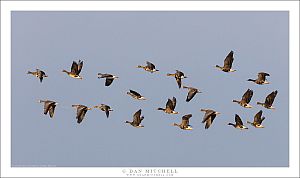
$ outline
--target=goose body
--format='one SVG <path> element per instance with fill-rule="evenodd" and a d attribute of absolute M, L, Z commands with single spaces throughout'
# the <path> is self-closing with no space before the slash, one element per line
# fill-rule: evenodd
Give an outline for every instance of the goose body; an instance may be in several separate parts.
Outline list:
<path fill-rule="evenodd" d="M 106 74 L 98 73 L 98 78 L 105 78 L 105 86 L 110 86 L 112 84 L 113 80 L 118 78 L 120 77 L 110 74 Z"/>
<path fill-rule="evenodd" d="M 166 107 L 164 108 L 159 108 L 156 110 L 161 110 L 168 114 L 178 114 L 178 112 L 174 111 L 176 106 L 176 99 L 174 96 L 171 101 L 171 99 L 168 99 L 167 104 L 166 102 Z"/>
<path fill-rule="evenodd" d="M 107 118 L 109 118 L 109 112 L 112 111 L 113 111 L 110 107 L 110 106 L 103 104 L 96 106 L 93 107 L 96 108 L 100 109 L 100 110 L 105 112 Z"/>
<path fill-rule="evenodd" d="M 128 121 L 124 122 L 127 123 L 133 126 L 133 127 L 140 128 L 144 127 L 145 126 L 141 125 L 141 123 L 144 118 L 144 116 L 141 116 L 141 111 L 143 110 L 139 109 L 133 116 L 133 121 Z"/>
<path fill-rule="evenodd" d="M 252 125 L 253 127 L 258 128 L 264 128 L 264 126 L 262 124 L 263 120 L 264 122 L 265 117 L 262 117 L 262 110 L 261 110 L 254 116 L 254 120 L 253 122 L 247 121 L 247 123 Z"/>
<path fill-rule="evenodd" d="M 224 72 L 235 72 L 236 70 L 230 68 L 232 68 L 232 64 L 234 60 L 234 52 L 232 51 L 230 51 L 228 55 L 226 57 L 224 61 L 224 63 L 223 67 L 222 67 L 218 65 L 216 65 L 216 67 Z"/>
<path fill-rule="evenodd" d="M 27 74 L 30 74 L 36 76 L 38 79 L 39 77 L 40 82 L 42 83 L 44 77 L 48 77 L 45 73 L 45 72 L 39 69 L 35 69 L 37 70 L 34 72 L 28 71 Z"/>
<path fill-rule="evenodd" d="M 197 93 L 201 93 L 201 91 L 196 88 L 184 86 L 182 87 L 188 89 L 188 94 L 186 98 L 186 102 L 189 102 Z"/>
<path fill-rule="evenodd" d="M 239 115 L 235 114 L 235 124 L 231 123 L 228 123 L 228 125 L 230 125 L 237 129 L 244 130 L 245 129 L 249 129 L 245 126 L 244 126 L 242 121 Z"/>
<path fill-rule="evenodd" d="M 272 106 L 276 96 L 277 96 L 278 91 L 276 90 L 274 91 L 267 96 L 264 103 L 258 102 L 257 103 L 258 105 L 262 105 L 264 107 L 268 109 L 274 109 L 276 108 Z"/>
<path fill-rule="evenodd" d="M 79 75 L 83 66 L 83 61 L 79 60 L 78 63 L 74 61 L 73 62 L 71 67 L 71 71 L 70 72 L 65 70 L 61 71 L 68 74 L 67 75 L 73 78 L 77 79 L 81 79 L 83 78 Z"/>
<path fill-rule="evenodd" d="M 248 81 L 251 81 L 259 85 L 269 84 L 270 83 L 266 80 L 266 76 L 271 76 L 269 74 L 264 72 L 260 72 L 259 74 L 258 72 L 258 78 L 256 79 L 248 79 Z"/>
<path fill-rule="evenodd" d="M 48 112 L 51 119 L 52 117 L 53 119 L 55 108 L 58 103 L 54 101 L 48 100 L 39 100 L 39 103 L 44 103 L 44 113 L 46 116 Z"/>
<path fill-rule="evenodd" d="M 253 90 L 248 89 L 244 94 L 241 100 L 240 101 L 236 100 L 233 100 L 233 102 L 235 102 L 239 104 L 243 107 L 248 108 L 252 108 L 252 106 L 248 103 L 250 102 L 253 95 Z"/>
<path fill-rule="evenodd" d="M 131 96 L 133 98 L 139 100 L 146 100 L 146 98 L 137 92 L 133 90 L 131 90 L 128 92 L 126 93 Z"/>
<path fill-rule="evenodd" d="M 137 68 L 142 68 L 146 71 L 151 72 L 151 73 L 159 71 L 160 70 L 155 69 L 155 65 L 152 63 L 148 61 L 146 61 L 146 66 L 138 65 Z"/>
<path fill-rule="evenodd" d="M 182 79 L 187 78 L 187 76 L 185 76 L 185 75 L 182 71 L 176 70 L 176 73 L 172 74 L 168 73 L 167 76 L 171 76 L 175 77 L 177 83 L 179 88 L 181 88 L 182 84 Z"/>
<path fill-rule="evenodd" d="M 174 123 L 173 126 L 176 126 L 180 128 L 180 129 L 187 130 L 191 130 L 193 129 L 191 125 L 189 124 L 189 120 L 192 116 L 192 114 L 186 114 L 188 115 L 184 115 L 182 118 L 182 122 L 180 124 Z"/>
<path fill-rule="evenodd" d="M 206 123 L 205 125 L 205 129 L 208 129 L 212 124 L 217 115 L 221 114 L 220 113 L 210 109 L 201 109 L 201 111 L 205 112 L 205 114 L 203 118 L 202 123 Z"/>
<path fill-rule="evenodd" d="M 77 109 L 76 120 L 77 118 L 77 123 L 80 124 L 84 118 L 87 111 L 92 109 L 88 107 L 83 105 L 80 105 L 76 104 L 78 105 L 73 105 L 71 106 Z"/>

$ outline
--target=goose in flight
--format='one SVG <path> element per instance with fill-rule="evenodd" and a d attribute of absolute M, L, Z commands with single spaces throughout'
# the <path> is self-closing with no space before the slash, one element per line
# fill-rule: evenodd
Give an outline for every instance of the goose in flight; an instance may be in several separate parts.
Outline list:
<path fill-rule="evenodd" d="M 203 93 L 201 91 L 196 88 L 184 86 L 182 87 L 188 89 L 188 94 L 186 98 L 186 102 L 188 102 L 198 93 Z"/>
<path fill-rule="evenodd" d="M 231 123 L 228 123 L 228 125 L 232 125 L 233 127 L 241 130 L 248 129 L 246 126 L 244 126 L 242 121 L 239 115 L 237 114 L 235 114 L 235 124 Z"/>
<path fill-rule="evenodd" d="M 141 111 L 143 110 L 139 109 L 133 116 L 133 121 L 131 121 L 133 122 L 129 121 L 124 122 L 127 123 L 133 126 L 133 127 L 140 128 L 144 127 L 145 126 L 141 125 L 141 123 L 144 118 L 144 116 L 141 116 Z"/>
<path fill-rule="evenodd" d="M 254 117 L 254 121 L 253 122 L 247 121 L 248 124 L 250 124 L 256 128 L 264 128 L 264 126 L 262 124 L 263 120 L 264 122 L 265 117 L 262 117 L 262 112 L 264 111 L 260 110 Z"/>
<path fill-rule="evenodd" d="M 83 78 L 79 75 L 83 66 L 83 61 L 79 60 L 78 63 L 74 61 L 73 62 L 71 67 L 71 71 L 69 72 L 65 70 L 61 71 L 67 73 L 67 75 L 73 78 L 80 79 L 81 79 Z"/>
<path fill-rule="evenodd" d="M 166 104 L 166 108 L 159 108 L 156 110 L 161 110 L 165 112 L 165 113 L 172 114 L 178 114 L 178 112 L 174 111 L 176 106 L 176 99 L 174 96 L 171 101 L 171 99 L 168 99 L 167 103 Z"/>
<path fill-rule="evenodd" d="M 55 108 L 58 103 L 54 101 L 46 100 L 39 100 L 39 103 L 44 103 L 44 113 L 46 116 L 49 111 L 49 115 L 51 119 L 52 117 L 53 119 Z"/>
<path fill-rule="evenodd" d="M 176 73 L 172 74 L 168 73 L 167 76 L 171 76 L 175 77 L 177 83 L 179 88 L 181 88 L 182 82 L 181 80 L 185 78 L 187 78 L 187 76 L 185 76 L 183 72 L 178 70 L 176 70 Z"/>
<path fill-rule="evenodd" d="M 177 126 L 181 129 L 186 130 L 190 130 L 194 129 L 190 126 L 192 125 L 189 125 L 189 120 L 192 116 L 192 114 L 186 114 L 188 115 L 184 115 L 182 118 L 182 120 L 181 124 L 174 123 L 173 126 Z"/>
<path fill-rule="evenodd" d="M 40 79 L 40 82 L 42 82 L 44 77 L 48 77 L 45 73 L 45 72 L 39 69 L 35 69 L 37 70 L 34 72 L 28 71 L 27 74 L 30 74 L 35 76 Z"/>
<path fill-rule="evenodd" d="M 97 108 L 105 112 L 105 113 L 108 119 L 109 115 L 109 112 L 112 111 L 113 111 L 110 107 L 110 106 L 104 104 L 100 104 L 102 105 L 94 106 L 94 108 Z"/>
<path fill-rule="evenodd" d="M 224 63 L 223 67 L 222 67 L 218 65 L 216 65 L 216 67 L 225 72 L 234 72 L 237 70 L 231 69 L 233 61 L 234 61 L 234 56 L 233 58 L 234 53 L 235 52 L 231 51 L 230 52 L 226 57 L 224 61 Z"/>
<path fill-rule="evenodd" d="M 155 69 L 155 65 L 152 63 L 148 61 L 146 61 L 146 66 L 144 66 L 138 65 L 137 68 L 142 68 L 146 71 L 151 72 L 151 73 L 159 71 L 160 70 Z"/>
<path fill-rule="evenodd" d="M 239 101 L 237 100 L 233 100 L 233 102 L 235 102 L 239 104 L 243 107 L 248 108 L 252 108 L 252 106 L 248 103 L 250 102 L 253 95 L 253 90 L 248 89 L 244 94 L 242 97 L 243 98 Z"/>
<path fill-rule="evenodd" d="M 84 118 L 87 111 L 93 109 L 83 105 L 80 105 L 76 104 L 78 105 L 73 105 L 71 106 L 77 109 L 76 120 L 77 118 L 77 123 L 80 124 Z"/>
<path fill-rule="evenodd" d="M 276 89 L 275 91 L 274 91 L 267 96 L 264 103 L 258 102 L 257 103 L 258 105 L 262 105 L 264 107 L 268 109 L 274 109 L 276 108 L 272 106 L 273 103 L 276 96 L 278 92 Z"/>
<path fill-rule="evenodd" d="M 256 79 L 249 79 L 246 81 L 251 81 L 257 84 L 261 85 L 265 84 L 269 84 L 270 83 L 266 80 L 266 76 L 271 76 L 269 74 L 264 72 L 260 72 L 259 74 L 258 72 L 258 78 Z"/>
<path fill-rule="evenodd" d="M 110 74 L 106 74 L 98 73 L 98 78 L 105 78 L 106 79 L 105 82 L 105 86 L 110 86 L 114 79 L 116 79 L 120 77 Z"/>
<path fill-rule="evenodd" d="M 133 90 L 131 90 L 128 92 L 126 93 L 131 96 L 133 98 L 139 100 L 146 100 L 146 98 L 137 92 Z"/>
<path fill-rule="evenodd" d="M 201 111 L 205 112 L 205 114 L 203 118 L 202 123 L 206 123 L 205 125 L 205 129 L 208 129 L 210 127 L 217 115 L 221 114 L 220 113 L 210 109 L 201 109 Z"/>

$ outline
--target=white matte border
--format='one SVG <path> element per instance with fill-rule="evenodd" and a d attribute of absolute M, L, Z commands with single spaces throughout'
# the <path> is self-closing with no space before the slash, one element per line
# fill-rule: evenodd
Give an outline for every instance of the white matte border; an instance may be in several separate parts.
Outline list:
<path fill-rule="evenodd" d="M 250 177 L 299 177 L 299 2 L 295 1 L 84 1 L 2 1 L 1 4 L 1 112 L 1 176 L 8 177 L 67 177 L 128 177 L 129 170 L 139 170 L 143 173 L 150 170 L 176 172 L 171 175 L 174 177 L 220 177 L 224 176 L 237 177 L 245 176 Z M 36 168 L 12 168 L 11 165 L 11 11 L 26 11 L 138 11 L 237 11 L 289 11 L 289 48 L 290 52 L 289 75 L 289 103 L 290 118 L 289 127 L 289 168 L 276 167 L 264 168 L 250 168 L 245 167 L 239 168 L 230 167 L 194 168 L 183 168 L 179 167 L 173 168 L 162 167 L 138 168 L 124 168 L 120 167 L 102 168 L 57 168 L 53 167 L 45 168 L 40 167 Z"/>

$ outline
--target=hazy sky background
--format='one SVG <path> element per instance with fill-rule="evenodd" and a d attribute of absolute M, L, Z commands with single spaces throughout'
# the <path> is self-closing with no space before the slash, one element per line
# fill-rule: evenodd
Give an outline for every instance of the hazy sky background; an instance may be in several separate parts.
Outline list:
<path fill-rule="evenodd" d="M 12 162 L 12 166 L 129 166 L 168 166 L 172 167 L 231 166 L 289 166 L 288 140 L 289 136 L 288 94 L 288 12 L 106 12 L 16 12 L 12 13 Z M 239 114 L 244 122 L 251 120 L 261 108 L 266 119 L 263 123 L 265 129 L 256 129 L 249 125 L 249 130 L 241 131 L 228 126 L 228 122 L 234 122 L 234 115 Z M 174 78 L 167 77 L 165 73 L 173 73 L 177 69 L 183 71 L 188 77 L 182 84 L 199 88 L 203 93 L 196 95 L 189 103 L 185 102 L 187 90 L 178 88 Z M 102 111 L 95 109 L 88 111 L 81 125 L 76 123 L 76 110 L 71 107 L 72 104 L 83 104 L 91 107 L 103 103 L 110 105 L 113 110 L 108 120 Z M 73 60 L 83 59 L 84 64 L 81 74 L 84 79 L 78 80 L 68 77 L 62 70 L 69 70 Z M 222 112 L 207 131 L 201 122 L 204 115 L 200 108 L 210 108 Z M 224 73 L 215 68 L 216 64 L 223 65 L 223 60 L 231 49 L 235 52 L 235 60 L 233 64 L 234 73 Z M 43 114 L 43 105 L 37 102 L 40 99 L 49 99 L 59 102 L 53 119 Z M 240 98 L 249 87 L 255 92 L 250 103 L 254 108 L 246 109 L 231 101 Z M 155 109 L 165 106 L 167 99 L 174 96 L 178 99 L 176 109 L 179 115 L 169 115 Z M 255 104 L 259 101 L 264 101 L 266 96 L 274 90 L 279 90 L 274 103 L 276 110 L 268 110 Z M 180 123 L 182 115 L 193 113 L 190 123 L 195 130 L 187 131 L 171 126 L 174 122 Z M 144 129 L 137 129 L 123 122 L 132 120 L 132 116 L 138 109 L 142 109 Z M 270 73 L 270 85 L 260 86 L 245 80 L 256 77 L 262 71 Z M 104 80 L 97 78 L 97 72 L 114 74 L 120 77 L 108 87 L 104 87 Z M 161 72 L 151 74 L 135 66 L 144 64 L 147 60 L 152 61 Z M 28 70 L 34 71 L 36 67 L 43 70 L 50 76 L 41 83 L 34 76 L 26 74 Z M 125 93 L 130 89 L 138 91 L 149 100 L 137 102 Z"/>

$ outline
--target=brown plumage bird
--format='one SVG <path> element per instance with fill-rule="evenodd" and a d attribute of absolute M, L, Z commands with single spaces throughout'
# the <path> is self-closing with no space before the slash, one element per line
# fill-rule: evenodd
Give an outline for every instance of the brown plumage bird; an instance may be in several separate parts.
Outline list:
<path fill-rule="evenodd" d="M 98 78 L 105 78 L 105 86 L 110 86 L 112 84 L 113 80 L 118 78 L 120 77 L 110 74 L 106 74 L 98 73 Z"/>
<path fill-rule="evenodd" d="M 253 95 L 253 90 L 249 89 L 244 93 L 245 94 L 241 97 L 243 98 L 239 101 L 237 100 L 233 100 L 233 102 L 235 102 L 239 104 L 243 107 L 248 108 L 252 108 L 252 106 L 248 103 L 250 102 Z"/>
<path fill-rule="evenodd" d="M 143 110 L 139 109 L 133 116 L 133 121 L 128 121 L 124 122 L 127 123 L 133 126 L 133 127 L 140 128 L 144 127 L 145 126 L 141 125 L 141 123 L 144 118 L 144 116 L 141 116 L 141 111 Z"/>
<path fill-rule="evenodd" d="M 250 124 L 256 128 L 264 128 L 264 126 L 262 124 L 263 120 L 264 122 L 265 117 L 262 117 L 262 112 L 264 111 L 260 110 L 254 117 L 254 121 L 253 122 L 247 121 L 248 124 Z"/>
<path fill-rule="evenodd" d="M 224 63 L 223 67 L 222 67 L 218 65 L 216 65 L 216 67 L 225 72 L 234 72 L 237 70 L 231 69 L 233 61 L 234 61 L 234 56 L 233 58 L 234 53 L 235 52 L 231 51 L 230 52 L 226 57 L 224 61 Z"/>
<path fill-rule="evenodd" d="M 181 88 L 182 82 L 181 80 L 185 78 L 187 78 L 187 76 L 185 76 L 183 72 L 178 70 L 176 70 L 176 73 L 172 74 L 168 73 L 167 76 L 171 76 L 175 77 L 177 83 L 179 88 Z"/>
<path fill-rule="evenodd" d="M 61 71 L 67 73 L 67 75 L 73 78 L 80 79 L 81 79 L 83 78 L 79 75 L 83 66 L 83 61 L 79 60 L 78 63 L 74 61 L 73 62 L 71 67 L 71 71 L 69 72 L 65 70 Z"/>
<path fill-rule="evenodd" d="M 178 112 L 174 111 L 176 106 L 176 99 L 174 96 L 171 101 L 171 99 L 168 99 L 167 103 L 166 104 L 166 108 L 159 108 L 156 110 L 161 110 L 165 112 L 165 113 L 172 114 L 178 114 Z"/>
<path fill-rule="evenodd" d="M 55 108 L 58 103 L 54 101 L 48 100 L 39 100 L 39 103 L 44 103 L 44 113 L 46 116 L 49 111 L 49 114 L 50 118 L 53 118 L 54 114 Z"/>
<path fill-rule="evenodd" d="M 182 120 L 181 124 L 174 123 L 173 126 L 177 126 L 181 129 L 186 130 L 191 130 L 193 129 L 191 125 L 189 124 L 189 120 L 192 116 L 192 114 L 186 114 L 188 115 L 184 115 L 182 118 Z"/>
<path fill-rule="evenodd" d="M 201 93 L 201 91 L 196 88 L 184 86 L 182 87 L 188 89 L 188 94 L 186 98 L 186 102 L 189 102 L 197 93 Z"/>
<path fill-rule="evenodd" d="M 126 93 L 131 96 L 133 98 L 139 100 L 146 100 L 146 98 L 137 92 L 133 90 L 131 90 L 128 92 Z"/>
<path fill-rule="evenodd" d="M 257 103 L 258 105 L 262 105 L 264 107 L 268 109 L 274 109 L 276 108 L 272 106 L 275 98 L 278 92 L 276 89 L 275 91 L 274 91 L 267 96 L 264 103 L 258 102 Z"/>
<path fill-rule="evenodd" d="M 97 108 L 105 112 L 108 119 L 109 115 L 109 112 L 112 111 L 113 111 L 110 107 L 110 106 L 104 104 L 100 104 L 102 105 L 94 106 L 94 108 Z"/>
<path fill-rule="evenodd" d="M 235 114 L 235 124 L 231 123 L 228 123 L 228 125 L 232 125 L 233 127 L 241 130 L 248 129 L 246 126 L 244 126 L 242 121 L 239 115 L 237 114 Z"/>
<path fill-rule="evenodd" d="M 261 85 L 265 84 L 269 84 L 270 83 L 266 80 L 266 76 L 271 76 L 269 74 L 264 72 L 260 72 L 259 74 L 258 72 L 258 78 L 256 79 L 248 79 L 248 81 L 251 81 L 257 84 Z"/>
<path fill-rule="evenodd" d="M 147 66 L 146 64 L 146 66 L 138 65 L 137 68 L 142 68 L 146 71 L 151 72 L 151 73 L 159 71 L 160 70 L 155 69 L 155 65 L 152 63 L 148 61 L 146 61 Z"/>
<path fill-rule="evenodd" d="M 45 73 L 45 72 L 39 69 L 35 69 L 37 70 L 34 72 L 28 71 L 27 74 L 30 74 L 35 76 L 40 79 L 40 82 L 42 82 L 44 77 L 48 77 Z"/>
<path fill-rule="evenodd" d="M 77 118 L 77 123 L 80 124 L 84 118 L 87 111 L 93 109 L 83 105 L 80 105 L 76 104 L 78 105 L 73 105 L 71 106 L 77 109 L 76 120 Z"/>
<path fill-rule="evenodd" d="M 210 109 L 201 109 L 201 111 L 205 112 L 205 114 L 203 118 L 202 123 L 206 123 L 205 125 L 205 129 L 208 129 L 211 125 L 218 114 L 220 114 L 220 113 Z"/>

